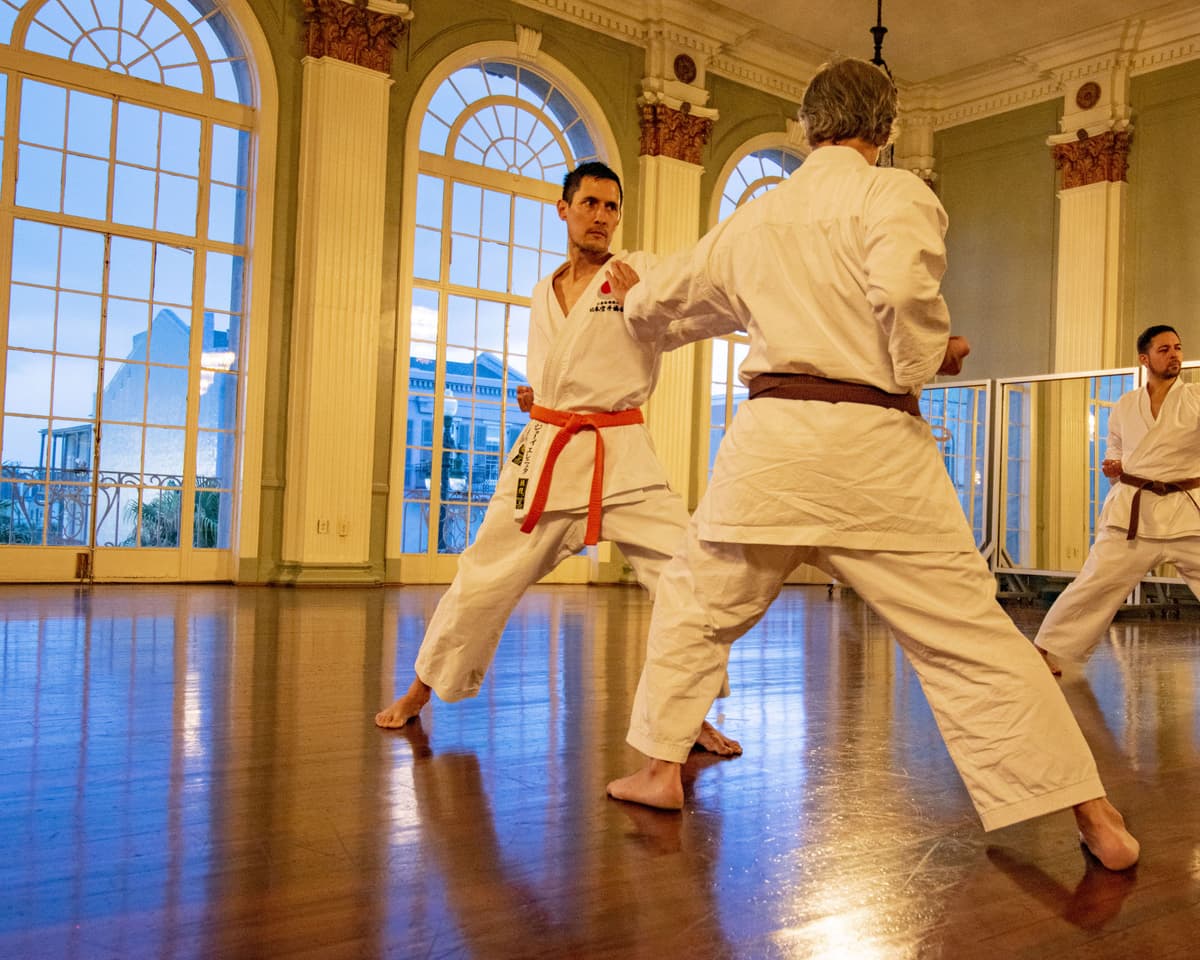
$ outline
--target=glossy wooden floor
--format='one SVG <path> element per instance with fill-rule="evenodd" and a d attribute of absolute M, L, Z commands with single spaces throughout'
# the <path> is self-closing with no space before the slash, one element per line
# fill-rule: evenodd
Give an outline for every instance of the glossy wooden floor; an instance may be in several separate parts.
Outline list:
<path fill-rule="evenodd" d="M 370 717 L 404 683 L 440 588 L 298 590 L 219 587 L 3 587 L 0 604 L 0 958 L 45 958 L 822 958 L 826 960 L 1195 958 L 1200 913 L 1200 622 L 1119 622 L 1081 679 L 1065 685 L 1114 799 L 1143 843 L 1143 862 L 1127 875 L 1108 874 L 1081 853 L 1067 812 L 985 836 L 954 773 L 918 685 L 877 620 L 851 595 L 830 599 L 823 588 L 789 588 L 757 629 L 736 645 L 722 724 L 745 745 L 745 757 L 722 762 L 694 754 L 685 812 L 654 813 L 604 799 L 604 783 L 638 763 L 622 738 L 642 655 L 650 607 L 636 588 L 538 587 L 522 601 L 479 699 L 429 708 L 421 724 L 399 733 L 377 731 Z M 1022 629 L 1034 631 L 1041 611 L 1017 610 Z"/>

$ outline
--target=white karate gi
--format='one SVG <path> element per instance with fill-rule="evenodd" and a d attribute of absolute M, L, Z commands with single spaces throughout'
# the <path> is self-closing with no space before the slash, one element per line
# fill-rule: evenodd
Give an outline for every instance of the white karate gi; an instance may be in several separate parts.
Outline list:
<path fill-rule="evenodd" d="M 476 695 L 493 657 L 506 621 L 525 589 L 583 547 L 594 461 L 595 433 L 586 430 L 572 437 L 556 463 L 546 509 L 530 534 L 519 531 L 525 511 L 516 508 L 520 465 L 513 463 L 535 428 L 551 437 L 559 428 L 531 420 L 510 451 L 474 543 L 461 554 L 456 577 L 440 601 L 428 627 L 415 665 L 416 674 L 446 702 Z M 537 405 L 557 410 L 590 413 L 641 407 L 652 392 L 659 372 L 661 351 L 675 342 L 673 330 L 648 343 L 630 337 L 615 299 L 600 292 L 607 272 L 602 267 L 566 317 L 563 313 L 549 276 L 536 284 L 531 305 L 528 376 Z M 602 429 L 605 455 L 601 538 L 617 543 L 642 585 L 653 594 L 661 569 L 680 543 L 689 517 L 683 501 L 671 488 L 644 423 Z M 641 273 L 651 262 L 647 254 L 616 254 Z M 521 501 L 525 506 L 532 498 L 536 472 Z"/>
<path fill-rule="evenodd" d="M 1173 562 L 1194 594 L 1200 594 L 1200 490 L 1170 492 L 1160 497 L 1147 489 L 1141 495 L 1137 533 L 1133 541 L 1127 538 L 1135 487 L 1114 481 L 1102 509 L 1097 536 L 1081 571 L 1054 603 L 1037 633 L 1036 645 L 1064 660 L 1084 661 L 1100 641 L 1125 598 L 1151 569 L 1163 562 Z M 1174 381 L 1163 400 L 1157 419 L 1152 416 L 1148 391 L 1144 386 L 1121 396 L 1110 414 L 1106 458 L 1122 461 L 1122 472 L 1152 480 L 1173 481 L 1200 477 L 1200 386 Z"/>
<path fill-rule="evenodd" d="M 1104 795 L 1090 751 L 1059 689 L 1028 640 L 1019 633 L 995 600 L 995 581 L 977 550 L 927 423 L 907 413 L 861 404 L 758 398 L 741 404 L 718 453 L 710 485 L 692 520 L 685 547 L 661 574 L 646 661 L 634 706 L 628 741 L 647 756 L 683 761 L 725 672 L 730 645 L 760 618 L 795 565 L 810 562 L 853 588 L 891 627 L 917 672 L 953 759 L 988 830 Z M 935 195 L 907 170 L 873 168 L 851 147 L 818 147 L 792 177 L 718 226 L 692 251 L 666 260 L 628 293 L 625 318 L 636 336 L 657 337 L 665 323 L 708 315 L 707 334 L 745 329 L 752 343 L 739 373 L 744 383 L 761 372 L 804 373 L 916 394 L 941 365 L 949 333 L 949 315 L 938 290 L 944 267 L 945 214 Z"/>

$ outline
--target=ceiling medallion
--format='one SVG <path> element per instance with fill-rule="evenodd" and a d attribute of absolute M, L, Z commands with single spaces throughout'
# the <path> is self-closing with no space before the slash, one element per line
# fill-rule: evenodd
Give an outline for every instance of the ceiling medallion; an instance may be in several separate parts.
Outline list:
<path fill-rule="evenodd" d="M 692 83 L 696 78 L 697 74 L 697 70 L 695 62 L 689 55 L 680 53 L 674 60 L 673 67 L 675 78 L 683 83 L 688 84 Z"/>
<path fill-rule="evenodd" d="M 1075 100 L 1077 107 L 1083 110 L 1087 110 L 1092 108 L 1099 102 L 1101 94 L 1101 89 L 1099 84 L 1094 81 L 1088 81 L 1078 89 Z"/>

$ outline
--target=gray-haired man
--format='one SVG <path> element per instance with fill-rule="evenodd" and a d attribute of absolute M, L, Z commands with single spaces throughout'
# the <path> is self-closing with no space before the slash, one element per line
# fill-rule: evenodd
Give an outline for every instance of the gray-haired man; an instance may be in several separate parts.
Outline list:
<path fill-rule="evenodd" d="M 692 519 L 686 543 L 659 579 L 645 665 L 627 739 L 650 759 L 639 772 L 609 784 L 610 796 L 669 809 L 682 806 L 680 765 L 723 678 L 731 643 L 758 621 L 798 563 L 812 563 L 851 587 L 888 623 L 911 661 L 986 830 L 1072 806 L 1085 844 L 1108 868 L 1121 870 L 1137 861 L 1138 845 L 1107 800 L 1089 748 L 1063 697 L 1035 651 L 998 605 L 993 577 L 976 549 L 928 426 L 916 407 L 921 386 L 938 372 L 957 372 L 968 347 L 950 334 L 949 314 L 940 293 L 947 216 L 934 194 L 910 172 L 873 166 L 896 117 L 895 89 L 886 76 L 864 61 L 841 60 L 817 72 L 800 108 L 813 152 L 790 180 L 737 211 L 693 249 L 659 264 L 642 284 L 627 265 L 610 265 L 610 278 L 634 336 L 654 339 L 662 325 L 708 318 L 705 335 L 745 330 L 751 346 L 739 374 L 750 390 L 722 443 L 707 492 Z"/>

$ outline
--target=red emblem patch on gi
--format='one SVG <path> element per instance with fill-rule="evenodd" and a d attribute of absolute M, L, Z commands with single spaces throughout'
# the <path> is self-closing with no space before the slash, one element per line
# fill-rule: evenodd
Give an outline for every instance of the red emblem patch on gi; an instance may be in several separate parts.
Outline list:
<path fill-rule="evenodd" d="M 603 294 L 611 294 L 611 287 L 610 283 L 606 280 L 601 286 L 600 291 Z"/>

